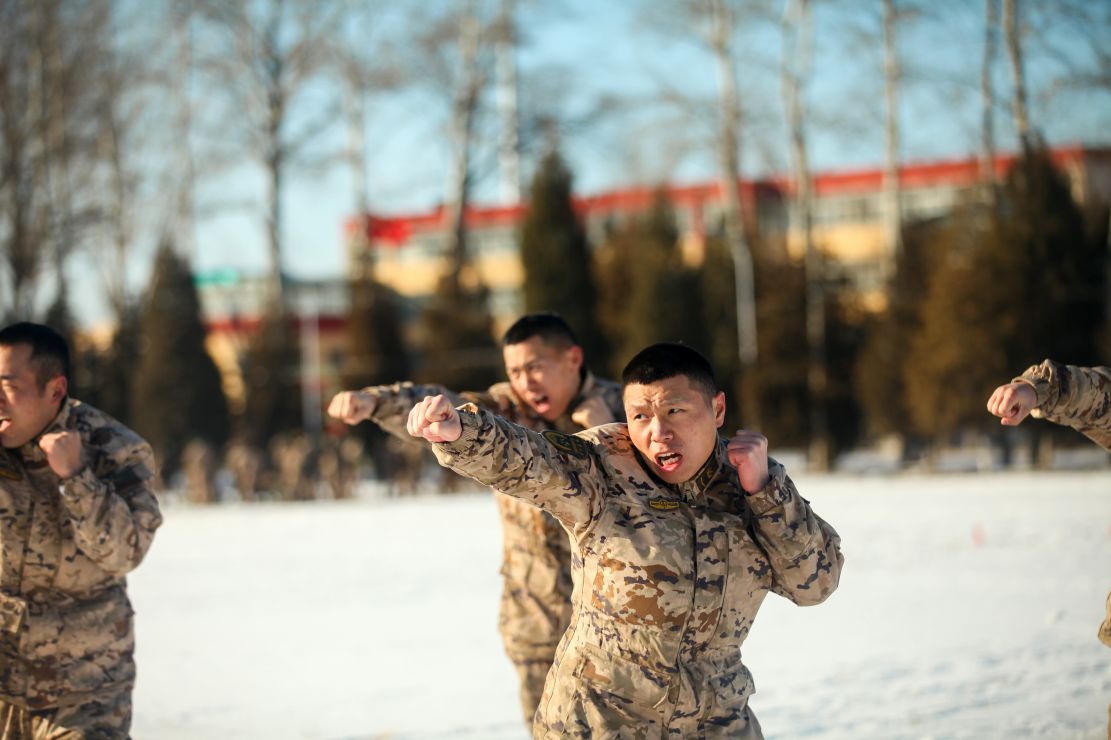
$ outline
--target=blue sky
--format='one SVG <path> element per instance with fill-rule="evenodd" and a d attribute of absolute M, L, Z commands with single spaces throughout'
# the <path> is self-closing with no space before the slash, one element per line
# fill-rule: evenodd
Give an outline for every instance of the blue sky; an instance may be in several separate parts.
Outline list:
<path fill-rule="evenodd" d="M 678 26 L 654 27 L 649 19 L 660 0 L 615 2 L 519 0 L 526 42 L 520 56 L 523 105 L 537 104 L 574 116 L 602 95 L 620 96 L 625 112 L 563 139 L 564 153 L 576 176 L 576 189 L 584 193 L 666 179 L 689 181 L 713 178 L 712 119 L 663 109 L 655 102 L 661 85 L 712 102 L 717 83 L 714 61 L 690 40 L 690 32 Z M 982 39 L 982 3 L 945 1 L 904 27 L 899 46 L 908 79 L 900 107 L 903 158 L 910 162 L 974 154 L 979 140 L 978 80 Z M 807 93 L 812 164 L 818 170 L 879 166 L 882 160 L 882 97 L 879 40 L 861 36 L 858 27 L 877 28 L 878 2 L 818 2 L 814 19 L 813 75 Z M 427 94 L 412 93 L 377 100 L 367 130 L 371 210 L 382 213 L 417 212 L 431 208 L 445 196 L 450 160 L 444 103 Z M 324 172 L 291 171 L 284 203 L 285 270 L 304 279 L 339 276 L 347 267 L 341 227 L 354 206 L 351 172 L 341 165 Z M 252 275 L 266 270 L 266 249 L 262 215 L 263 179 L 246 165 L 205 183 L 197 199 L 208 206 L 249 203 L 217 209 L 197 222 L 195 268 L 199 272 L 230 268 Z M 1033 122 L 1052 143 L 1111 144 L 1111 93 L 1044 94 L 1061 68 L 1042 47 L 1058 47 L 1076 63 L 1084 63 L 1085 47 L 1053 29 L 1031 42 L 1027 67 Z M 749 123 L 744 165 L 747 175 L 786 170 L 787 164 L 778 72 L 779 29 L 767 23 L 737 34 L 738 74 Z M 996 63 L 996 142 L 999 149 L 1013 149 L 1016 140 L 1008 106 L 1012 80 L 1001 43 Z M 89 258 L 78 256 L 73 265 L 80 314 L 90 323 L 108 315 L 95 285 L 89 281 Z M 129 272 L 135 286 L 145 285 L 151 249 L 138 249 Z M 341 124 L 317 142 L 321 151 L 342 147 L 346 135 Z M 496 178 L 487 176 L 477 184 L 478 202 L 496 201 Z"/>

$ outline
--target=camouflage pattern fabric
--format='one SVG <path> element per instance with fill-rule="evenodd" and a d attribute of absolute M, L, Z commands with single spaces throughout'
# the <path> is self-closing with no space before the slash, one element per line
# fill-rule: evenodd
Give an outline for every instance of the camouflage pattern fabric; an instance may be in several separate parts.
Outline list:
<path fill-rule="evenodd" d="M 7 740 L 123 740 L 128 738 L 132 715 L 130 695 L 130 687 L 114 693 L 101 693 L 96 700 L 72 706 L 38 711 L 0 702 L 0 738 Z"/>
<path fill-rule="evenodd" d="M 571 618 L 571 549 L 567 534 L 554 518 L 534 507 L 509 496 L 496 495 L 503 536 L 502 591 L 499 615 L 499 630 L 507 654 L 519 675 L 521 714 L 530 727 L 558 644 Z M 619 383 L 597 379 L 587 373 L 577 397 L 563 416 L 551 423 L 539 417 L 514 393 L 508 382 L 499 383 L 482 392 L 455 393 L 440 386 L 405 383 L 363 389 L 377 397 L 377 405 L 370 419 L 392 434 L 413 442 L 404 427 L 410 409 L 426 396 L 444 394 L 457 403 L 472 402 L 518 424 L 537 431 L 552 430 L 575 432 L 591 426 L 625 419 Z"/>
<path fill-rule="evenodd" d="M 569 534 L 573 545 L 573 611 L 571 623 L 560 644 L 533 727 L 535 738 L 625 738 L 762 737 L 759 724 L 746 704 L 755 687 L 739 650 L 767 593 L 773 591 L 801 605 L 819 604 L 836 588 L 843 560 L 836 532 L 811 510 L 779 463 L 769 461 L 770 482 L 763 490 L 747 496 L 727 459 L 725 440 L 690 482 L 669 486 L 649 472 L 632 445 L 625 424 L 610 424 L 570 436 L 552 431 L 537 434 L 471 405 L 460 412 L 464 431 L 456 442 L 432 445 L 441 464 L 554 514 Z"/>
<path fill-rule="evenodd" d="M 1037 399 L 1036 407 L 1032 412 L 1032 416 L 1077 429 L 1106 450 L 1111 451 L 1111 367 L 1095 367 L 1091 368 L 1067 365 L 1047 359 L 1039 365 L 1032 366 L 1012 382 L 1023 381 L 1033 386 Z"/>
<path fill-rule="evenodd" d="M 1037 400 L 1031 416 L 1075 428 L 1107 451 L 1111 451 L 1111 367 L 1085 367 L 1068 365 L 1047 359 L 1039 365 L 1032 366 L 1012 382 L 1023 381 L 1033 386 Z M 1106 645 L 1111 647 L 1111 592 L 1109 592 L 1106 618 L 1099 628 L 1098 637 Z M 1109 705 L 1108 736 L 1111 740 L 1111 705 Z"/>
<path fill-rule="evenodd" d="M 91 712 L 74 708 L 107 707 L 104 713 L 123 728 L 119 736 L 126 736 L 130 691 L 134 681 L 132 610 L 127 597 L 125 575 L 141 562 L 162 519 L 151 487 L 153 460 L 151 449 L 139 436 L 102 412 L 71 398 L 45 431 L 75 430 L 82 439 L 86 468 L 64 482 L 52 471 L 36 437 L 19 449 L 0 450 L 0 699 L 9 722 L 23 726 L 11 707 L 41 712 L 51 709 L 75 722 Z"/>

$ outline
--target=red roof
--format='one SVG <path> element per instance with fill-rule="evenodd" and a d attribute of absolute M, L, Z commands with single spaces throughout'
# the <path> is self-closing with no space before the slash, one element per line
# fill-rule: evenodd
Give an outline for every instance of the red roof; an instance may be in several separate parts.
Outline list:
<path fill-rule="evenodd" d="M 906 164 L 899 169 L 901 185 L 906 188 L 927 187 L 940 184 L 962 186 L 976 182 L 979 176 L 979 160 L 975 158 Z M 442 204 L 430 212 L 369 217 L 369 235 L 372 241 L 401 247 L 413 233 L 425 233 L 442 229 L 448 212 Z M 650 205 L 658 187 L 633 187 L 573 198 L 575 210 L 582 216 L 644 210 Z M 813 179 L 815 193 L 820 197 L 840 194 L 877 192 L 883 187 L 884 171 L 875 167 L 817 174 Z M 527 204 L 509 206 L 472 205 L 466 212 L 465 220 L 467 227 L 517 226 L 527 213 Z M 718 181 L 685 185 L 668 185 L 665 190 L 674 205 L 694 206 L 721 199 L 721 189 Z M 776 176 L 760 180 L 741 182 L 742 196 L 751 204 L 758 196 L 788 194 L 794 185 L 788 177 Z M 1082 161 L 1086 155 L 1111 154 L 1111 150 L 1089 149 L 1075 145 L 1053 149 L 1051 155 L 1058 165 L 1063 166 Z M 1015 153 L 996 154 L 994 166 L 997 176 L 1005 174 L 1016 160 Z M 346 222 L 346 232 L 353 235 L 361 225 L 356 216 Z"/>

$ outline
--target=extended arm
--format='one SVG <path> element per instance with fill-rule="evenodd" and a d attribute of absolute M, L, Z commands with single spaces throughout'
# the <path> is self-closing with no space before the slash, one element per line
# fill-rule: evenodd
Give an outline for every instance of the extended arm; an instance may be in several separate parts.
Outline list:
<path fill-rule="evenodd" d="M 540 434 L 514 424 L 473 404 L 464 410 L 454 409 L 447 397 L 429 397 L 414 407 L 409 417 L 408 432 L 434 442 L 433 450 L 440 464 L 468 477 L 544 509 L 575 531 L 585 531 L 599 514 L 604 483 L 594 451 L 588 442 L 578 437 L 552 432 Z"/>
<path fill-rule="evenodd" d="M 1111 452 L 1111 367 L 1079 367 L 1046 360 L 1040 364 L 1029 368 L 1011 383 L 997 388 L 987 403 L 989 411 L 1001 417 L 1005 424 L 1019 424 L 1028 412 L 1036 417 L 1075 428 Z"/>
<path fill-rule="evenodd" d="M 389 385 L 372 386 L 358 391 L 345 391 L 336 395 L 329 404 L 328 413 L 335 418 L 352 425 L 368 419 L 378 425 L 389 434 L 404 440 L 411 439 L 406 431 L 406 422 L 410 411 L 417 402 L 428 396 L 445 395 L 456 404 L 464 402 L 461 396 L 439 385 L 422 385 L 409 382 L 402 382 Z"/>

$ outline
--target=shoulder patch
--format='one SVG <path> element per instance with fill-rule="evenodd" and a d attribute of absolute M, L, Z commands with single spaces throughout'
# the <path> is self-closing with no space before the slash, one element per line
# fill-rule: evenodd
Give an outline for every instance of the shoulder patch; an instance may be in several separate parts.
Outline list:
<path fill-rule="evenodd" d="M 554 430 L 545 430 L 540 434 L 560 451 L 571 456 L 583 458 L 588 456 L 590 452 L 591 446 L 588 442 L 578 437 L 572 435 L 568 435 Z"/>

